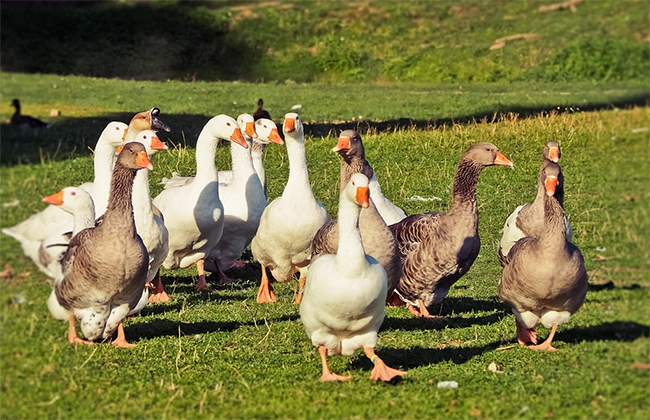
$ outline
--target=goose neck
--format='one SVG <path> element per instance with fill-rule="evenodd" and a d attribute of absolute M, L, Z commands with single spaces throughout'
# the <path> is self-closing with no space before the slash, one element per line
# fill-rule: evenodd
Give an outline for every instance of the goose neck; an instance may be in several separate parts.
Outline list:
<path fill-rule="evenodd" d="M 127 233 L 135 233 L 135 227 L 133 215 L 133 210 L 132 197 L 134 182 L 136 171 L 130 170 L 117 162 L 112 177 L 109 195 L 108 205 L 104 216 L 109 217 L 112 213 L 121 219 L 119 220 L 124 220 L 125 226 L 129 231 Z"/>
<path fill-rule="evenodd" d="M 303 193 L 308 193 L 313 196 L 310 185 L 304 144 L 300 142 L 290 139 L 288 136 L 286 142 L 290 168 L 288 181 L 285 190 L 299 191 Z"/>
<path fill-rule="evenodd" d="M 245 149 L 241 146 L 231 141 L 231 154 L 232 162 L 233 182 L 240 180 L 247 180 L 249 176 L 255 174 L 251 152 L 251 141 L 248 142 L 248 149 Z"/>
<path fill-rule="evenodd" d="M 353 175 L 356 173 L 361 173 L 367 176 L 368 180 L 372 179 L 374 173 L 371 166 L 364 157 L 360 156 L 355 156 L 346 160 L 345 157 L 341 162 L 340 181 L 341 179 L 340 190 L 343 191 Z"/>
<path fill-rule="evenodd" d="M 361 208 L 357 205 L 345 197 L 341 197 L 339 204 L 339 212 L 338 216 L 339 232 L 339 238 L 338 249 L 336 258 L 339 263 L 344 265 L 351 270 L 359 269 L 367 265 L 365 250 L 362 243 L 358 225 Z"/>
<path fill-rule="evenodd" d="M 205 127 L 200 134 L 196 146 L 196 162 L 197 168 L 195 180 L 210 181 L 219 179 L 215 161 L 216 150 L 218 142 L 218 139 L 210 133 L 208 127 Z"/>
<path fill-rule="evenodd" d="M 135 220 L 141 219 L 149 215 L 153 216 L 153 212 L 151 203 L 148 174 L 148 169 L 141 169 L 136 173 L 133 185 L 132 200 Z"/>
<path fill-rule="evenodd" d="M 454 180 L 453 189 L 453 197 L 452 206 L 450 211 L 456 212 L 461 211 L 477 214 L 477 207 L 476 198 L 478 179 L 483 166 L 470 160 L 462 159 L 457 168 Z"/>

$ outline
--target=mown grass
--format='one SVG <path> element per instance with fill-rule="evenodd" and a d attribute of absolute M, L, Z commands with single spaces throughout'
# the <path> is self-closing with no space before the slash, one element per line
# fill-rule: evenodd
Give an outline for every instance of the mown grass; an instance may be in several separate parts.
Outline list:
<path fill-rule="evenodd" d="M 263 306 L 255 302 L 260 269 L 250 261 L 246 268 L 230 273 L 244 281 L 202 294 L 194 293 L 195 269 L 162 272 L 172 299 L 169 303 L 150 306 L 126 323 L 126 336 L 139 346 L 131 350 L 114 349 L 106 344 L 72 347 L 66 341 L 66 325 L 50 318 L 44 303 L 52 284 L 22 253 L 16 243 L 3 235 L 0 239 L 1 260 L 14 268 L 16 276 L 1 280 L 0 415 L 4 418 L 489 418 L 646 418 L 648 413 L 649 311 L 650 211 L 648 189 L 648 151 L 649 107 L 594 112 L 548 113 L 529 118 L 505 117 L 497 121 L 373 132 L 363 135 L 366 151 L 387 196 L 410 213 L 448 209 L 453 176 L 458 157 L 473 141 L 493 141 L 515 164 L 514 170 L 494 166 L 483 171 L 479 185 L 481 252 L 470 272 L 454 286 L 439 311 L 449 322 L 438 324 L 414 318 L 403 308 L 388 308 L 377 351 L 389 364 L 410 372 L 396 387 L 369 381 L 371 365 L 360 352 L 350 358 L 331 357 L 331 369 L 355 378 L 347 383 L 319 383 L 320 362 L 299 321 L 298 308 L 290 303 L 297 284 L 277 285 L 279 303 Z M 556 353 L 539 353 L 515 346 L 514 318 L 495 294 L 501 270 L 495 255 L 503 220 L 517 205 L 533 199 L 542 146 L 551 139 L 562 144 L 562 165 L 566 180 L 566 209 L 591 277 L 585 305 L 558 331 Z M 84 80 L 89 93 L 83 100 L 71 93 L 71 101 L 48 94 L 35 101 L 45 109 L 55 103 L 70 104 L 69 117 L 81 116 L 79 123 L 54 127 L 62 139 L 94 142 L 109 115 L 126 115 L 156 104 L 171 118 L 165 120 L 174 130 L 169 138 L 179 146 L 153 156 L 152 194 L 161 191 L 157 181 L 175 171 L 190 175 L 194 167 L 193 149 L 182 146 L 196 138 L 201 125 L 210 115 L 245 108 L 218 107 L 225 102 L 207 103 L 188 101 L 185 113 L 178 92 L 191 96 L 200 84 L 146 84 L 141 99 L 124 93 L 124 105 L 105 105 L 128 82 Z M 88 153 L 79 148 L 72 158 L 45 159 L 43 164 L 16 164 L 0 166 L 2 226 L 11 226 L 44 207 L 39 199 L 63 187 L 89 180 L 93 165 Z M 315 195 L 333 216 L 336 212 L 339 160 L 331 150 L 335 139 L 310 135 L 307 140 L 309 172 Z M 270 199 L 280 195 L 289 175 L 285 147 L 269 145 L 266 160 Z M 399 91 L 375 91 L 372 104 L 385 103 L 382 118 L 396 118 L 412 110 L 401 106 Z M 8 95 L 37 88 L 19 83 L 11 87 L 3 74 L 3 118 Z M 329 99 L 333 118 L 344 120 L 347 115 L 339 96 Z M 318 88 L 306 85 L 305 91 L 283 104 L 307 101 Z M 218 149 L 217 167 L 229 167 L 228 148 Z M 457 380 L 459 389 L 439 389 L 438 381 Z M 484 90 L 466 94 L 480 103 Z M 50 138 L 48 130 L 34 136 L 40 141 Z M 415 196 L 441 199 L 428 202 L 411 199 Z M 14 142 L 31 135 L 13 133 Z M 233 84 L 231 95 L 246 91 Z M 487 369 L 492 362 L 498 366 L 498 373 Z M 3 155 L 7 127 L 3 125 Z M 71 111 L 84 104 L 86 111 Z M 529 92 L 518 99 L 534 98 Z"/>

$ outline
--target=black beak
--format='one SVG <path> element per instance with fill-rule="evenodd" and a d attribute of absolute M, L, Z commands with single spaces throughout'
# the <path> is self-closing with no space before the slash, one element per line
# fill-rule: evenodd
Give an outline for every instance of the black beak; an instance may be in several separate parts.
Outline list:
<path fill-rule="evenodd" d="M 151 119 L 151 128 L 156 131 L 161 130 L 165 130 L 163 131 L 169 132 L 171 131 L 169 127 L 159 119 L 160 111 L 160 109 L 156 107 L 155 107 L 150 110 Z"/>

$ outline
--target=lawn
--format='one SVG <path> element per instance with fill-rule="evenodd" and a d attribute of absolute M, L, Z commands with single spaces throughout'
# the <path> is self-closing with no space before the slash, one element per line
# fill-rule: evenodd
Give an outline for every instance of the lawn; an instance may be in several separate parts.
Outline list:
<path fill-rule="evenodd" d="M 278 84 L 143 82 L 2 73 L 1 118 L 8 119 L 13 96 L 24 100 L 24 112 L 53 122 L 55 127 L 36 133 L 16 131 L 4 123 L 0 175 L 1 227 L 11 226 L 45 207 L 40 199 L 68 185 L 77 185 L 92 177 L 92 160 L 86 146 L 92 146 L 106 122 L 115 117 L 126 121 L 132 113 L 158 105 L 173 133 L 164 136 L 174 147 L 153 157 L 152 194 L 160 192 L 159 180 L 173 171 L 191 175 L 194 167 L 194 142 L 202 125 L 214 114 L 252 112 L 258 95 L 264 97 L 276 121 L 295 104 L 304 105 L 300 113 L 314 126 L 362 118 L 371 122 L 412 119 L 428 123 L 385 130 L 378 124 L 363 136 L 368 161 L 374 166 L 384 194 L 409 213 L 448 209 L 455 166 L 462 152 L 475 141 L 493 141 L 516 168 L 490 167 L 482 173 L 478 189 L 482 249 L 471 271 L 454 286 L 437 312 L 447 317 L 447 322 L 435 323 L 412 317 L 405 308 L 387 308 L 377 353 L 391 366 L 409 371 L 397 385 L 370 382 L 371 364 L 360 351 L 352 357 L 331 357 L 330 366 L 335 372 L 355 377 L 347 383 L 319 383 L 320 361 L 301 324 L 297 307 L 291 303 L 298 282 L 277 286 L 278 304 L 258 304 L 255 300 L 260 271 L 247 252 L 248 266 L 230 273 L 243 281 L 201 294 L 194 292 L 195 269 L 162 272 L 171 301 L 146 307 L 140 316 L 126 320 L 126 337 L 138 347 L 118 350 L 107 344 L 71 347 L 66 340 L 66 325 L 51 318 L 44 304 L 52 284 L 22 253 L 15 240 L 0 236 L 0 260 L 14 269 L 14 277 L 1 279 L 0 417 L 16 419 L 155 418 L 484 418 L 647 419 L 649 410 L 649 309 L 650 214 L 648 138 L 650 107 L 629 106 L 648 94 L 642 83 L 555 85 L 492 85 L 429 87 L 387 87 Z M 566 180 L 566 210 L 575 231 L 574 242 L 582 250 L 591 281 L 585 304 L 557 333 L 555 353 L 537 352 L 516 346 L 514 317 L 495 293 L 501 270 L 495 252 L 504 220 L 517 205 L 533 200 L 542 147 L 551 139 L 562 144 L 562 165 Z M 315 134 L 307 136 L 307 157 L 314 194 L 335 218 L 338 199 L 339 158 L 331 151 L 336 138 Z M 289 174 L 285 146 L 269 145 L 266 164 L 270 200 L 281 194 Z M 217 167 L 230 165 L 228 148 L 218 148 Z M 490 114 L 506 112 L 484 121 L 461 117 Z M 457 389 L 438 388 L 440 381 L 457 381 Z M 62 117 L 47 117 L 49 108 L 62 109 Z M 506 111 L 529 110 L 522 117 Z"/>

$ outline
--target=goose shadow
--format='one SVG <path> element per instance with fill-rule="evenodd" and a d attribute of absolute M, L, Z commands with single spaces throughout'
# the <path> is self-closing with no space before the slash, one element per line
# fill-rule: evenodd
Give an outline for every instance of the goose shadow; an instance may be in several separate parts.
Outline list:
<path fill-rule="evenodd" d="M 383 348 L 377 349 L 377 353 L 388 366 L 395 368 L 410 369 L 438 364 L 442 362 L 450 361 L 458 365 L 465 363 L 474 357 L 479 356 L 489 351 L 495 350 L 503 343 L 499 342 L 493 342 L 485 345 L 473 347 L 449 347 L 440 349 L 434 348 L 415 347 L 406 349 L 398 348 Z M 351 363 L 353 367 L 368 370 L 372 370 L 372 364 L 365 356 L 359 356 Z"/>
<path fill-rule="evenodd" d="M 460 316 L 448 317 L 445 319 L 430 319 L 414 317 L 404 318 L 385 317 L 381 330 L 400 330 L 405 331 L 428 330 L 432 331 L 437 330 L 442 330 L 446 328 L 460 329 L 469 327 L 473 325 L 486 325 L 499 322 L 504 316 L 500 313 L 496 313 L 478 317 L 467 318 Z"/>
<path fill-rule="evenodd" d="M 639 338 L 646 338 L 650 336 L 650 326 L 631 321 L 614 321 L 597 325 L 586 327 L 575 327 L 558 332 L 555 339 L 559 341 L 576 344 L 581 342 L 602 341 L 633 341 Z"/>

